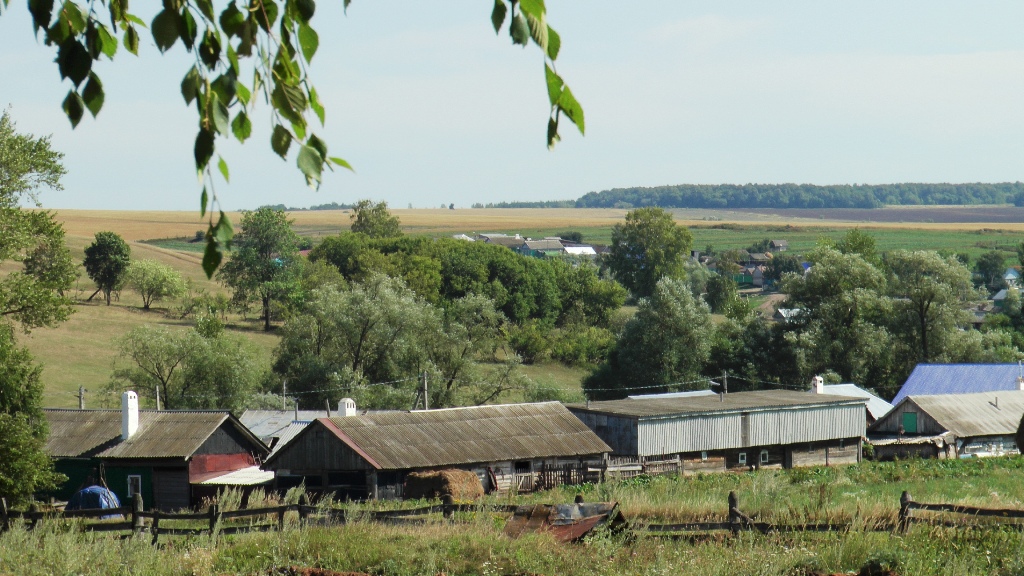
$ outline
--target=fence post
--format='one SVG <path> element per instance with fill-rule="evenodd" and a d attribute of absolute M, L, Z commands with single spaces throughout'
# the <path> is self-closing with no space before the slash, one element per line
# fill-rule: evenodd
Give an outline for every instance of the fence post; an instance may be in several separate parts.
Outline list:
<path fill-rule="evenodd" d="M 898 524 L 897 528 L 902 533 L 906 533 L 909 529 L 911 514 L 910 505 L 912 501 L 912 497 L 907 491 L 903 491 L 900 498 L 900 506 Z"/>
<path fill-rule="evenodd" d="M 9 528 L 9 522 L 8 511 L 6 502 L 6 498 L 0 498 L 0 533 L 6 532 Z"/>
<path fill-rule="evenodd" d="M 220 521 L 219 505 L 216 503 L 212 503 L 209 508 L 209 532 L 211 541 L 215 541 L 216 538 L 217 528 Z"/>
<path fill-rule="evenodd" d="M 728 497 L 728 521 L 730 525 L 730 530 L 734 536 L 738 534 L 740 527 L 740 515 L 738 507 L 738 498 L 735 491 L 730 491 Z"/>
<path fill-rule="evenodd" d="M 143 508 L 143 501 L 140 492 L 135 492 L 132 497 L 132 528 L 134 533 L 140 533 L 144 531 L 145 527 L 145 521 L 142 516 Z"/>
<path fill-rule="evenodd" d="M 301 494 L 298 504 L 298 511 L 300 526 L 305 526 L 307 520 L 308 512 L 309 501 L 306 494 Z"/>
<path fill-rule="evenodd" d="M 453 497 L 449 494 L 445 494 L 442 499 L 443 513 L 443 517 L 448 520 L 450 520 L 453 518 L 454 510 L 454 502 Z"/>
<path fill-rule="evenodd" d="M 287 505 L 283 505 L 279 507 L 277 514 L 278 516 L 278 531 L 283 533 L 284 527 L 285 514 L 287 510 Z"/>
<path fill-rule="evenodd" d="M 29 507 L 28 511 L 30 515 L 30 521 L 29 530 L 33 530 L 36 526 L 39 519 L 38 512 L 38 505 L 34 502 L 32 502 Z"/>
<path fill-rule="evenodd" d="M 157 509 L 153 509 L 153 515 L 151 528 L 152 536 L 152 545 L 156 545 L 158 543 L 160 518 L 161 512 Z"/>

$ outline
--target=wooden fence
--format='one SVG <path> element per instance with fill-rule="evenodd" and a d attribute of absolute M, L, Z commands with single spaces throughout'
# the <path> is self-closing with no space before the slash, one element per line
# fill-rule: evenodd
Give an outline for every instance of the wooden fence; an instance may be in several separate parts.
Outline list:
<path fill-rule="evenodd" d="M 427 521 L 425 516 L 437 514 L 450 521 L 456 512 L 514 512 L 518 505 L 497 505 L 455 504 L 449 496 L 444 498 L 441 504 L 417 508 L 386 511 L 356 511 L 350 519 L 348 510 L 310 506 L 304 495 L 299 503 L 263 508 L 222 511 L 214 504 L 204 513 L 165 513 L 157 510 L 144 511 L 141 497 L 136 495 L 131 506 L 111 509 L 64 511 L 41 511 L 34 506 L 27 511 L 8 510 L 4 501 L 0 498 L 0 533 L 19 523 L 31 530 L 41 521 L 75 518 L 94 521 L 82 523 L 82 530 L 121 532 L 151 535 L 153 544 L 158 543 L 160 536 L 217 536 L 259 531 L 282 530 L 286 527 L 285 517 L 289 513 L 296 513 L 298 526 L 344 524 L 357 519 L 398 524 L 421 524 Z M 776 524 L 757 521 L 740 510 L 737 493 L 729 492 L 727 517 L 721 521 L 669 524 L 650 524 L 633 528 L 651 535 L 675 538 L 719 531 L 729 532 L 735 535 L 745 531 L 755 531 L 765 534 L 773 532 L 817 532 L 850 530 L 851 524 L 810 523 L 796 524 Z M 916 511 L 996 519 L 986 525 L 1007 525 L 1024 529 L 1024 510 L 984 508 L 951 504 L 914 502 L 906 491 L 901 494 L 897 524 L 875 523 L 860 528 L 871 531 L 907 532 L 912 523 L 968 528 L 971 524 L 915 514 Z M 95 521 L 106 516 L 121 516 L 121 521 Z M 193 526 L 186 528 L 167 525 L 171 523 L 191 522 Z M 256 523 L 238 524 L 238 520 L 257 519 Z M 998 522 L 999 518 L 1014 522 Z"/>

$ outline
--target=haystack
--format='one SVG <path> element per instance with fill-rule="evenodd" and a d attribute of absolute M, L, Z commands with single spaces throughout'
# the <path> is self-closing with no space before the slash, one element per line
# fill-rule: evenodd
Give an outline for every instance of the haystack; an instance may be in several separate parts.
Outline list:
<path fill-rule="evenodd" d="M 423 498 L 438 498 L 449 494 L 455 501 L 468 501 L 477 499 L 484 495 L 484 490 L 478 477 L 474 472 L 456 469 L 446 469 L 435 471 L 413 472 L 407 476 L 405 484 L 405 497 L 410 499 Z"/>

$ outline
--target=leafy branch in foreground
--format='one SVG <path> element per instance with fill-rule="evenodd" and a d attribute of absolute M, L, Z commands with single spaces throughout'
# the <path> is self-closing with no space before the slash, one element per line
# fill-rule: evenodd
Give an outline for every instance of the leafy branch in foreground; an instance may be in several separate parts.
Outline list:
<path fill-rule="evenodd" d="M 243 143 L 252 135 L 252 113 L 259 95 L 271 106 L 271 148 L 284 160 L 295 149 L 296 164 L 309 186 L 319 188 L 324 170 L 338 166 L 353 169 L 343 158 L 329 155 L 326 142 L 312 130 L 309 119 L 311 112 L 323 127 L 326 112 L 307 69 L 319 48 L 319 35 L 311 23 L 316 10 L 315 0 L 230 0 L 219 14 L 215 12 L 213 0 L 162 0 L 162 10 L 153 17 L 148 27 L 159 50 L 165 53 L 180 42 L 196 59 L 181 81 L 180 90 L 186 104 L 195 106 L 199 121 L 193 152 L 197 173 L 203 186 L 200 198 L 200 216 L 210 215 L 202 266 L 209 277 L 221 265 L 224 249 L 230 249 L 233 229 L 217 198 L 213 180 L 214 155 L 217 170 L 227 182 L 231 178 L 227 162 L 216 151 L 217 138 L 233 138 Z M 129 0 L 65 1 L 56 6 L 53 0 L 28 0 L 36 34 L 42 33 L 45 44 L 57 47 L 56 61 L 61 77 L 70 80 L 71 87 L 61 106 L 74 128 L 88 111 L 94 118 L 104 106 L 105 94 L 102 81 L 92 65 L 104 57 L 112 61 L 120 46 L 138 56 L 140 30 L 148 28 L 144 20 L 129 10 Z M 553 65 L 561 47 L 561 37 L 547 24 L 544 0 L 496 0 L 490 18 L 497 33 L 507 20 L 512 43 L 525 46 L 532 40 L 544 52 L 545 80 L 552 110 L 547 122 L 547 141 L 549 148 L 559 140 L 558 127 L 563 115 L 584 132 L 583 110 Z M 0 0 L 0 15 L 9 6 L 9 0 Z M 343 0 L 346 9 L 352 0 Z"/>

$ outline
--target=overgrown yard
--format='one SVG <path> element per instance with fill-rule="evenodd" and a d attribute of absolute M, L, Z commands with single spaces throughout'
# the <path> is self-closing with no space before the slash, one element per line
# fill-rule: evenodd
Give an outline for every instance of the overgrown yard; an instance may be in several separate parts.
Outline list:
<path fill-rule="evenodd" d="M 600 533 L 578 545 L 559 544 L 547 535 L 532 535 L 513 541 L 502 534 L 504 516 L 492 513 L 459 515 L 453 525 L 438 521 L 419 526 L 394 526 L 362 521 L 335 527 L 290 528 L 285 531 L 221 537 L 215 545 L 207 537 L 170 539 L 153 548 L 146 537 L 122 540 L 108 535 L 78 533 L 72 526 L 45 523 L 32 533 L 18 528 L 0 536 L 0 574 L 276 574 L 280 567 L 297 566 L 393 575 L 434 574 L 813 574 L 856 573 L 869 564 L 891 568 L 895 574 L 930 575 L 991 574 L 1024 574 L 1024 534 L 1017 528 L 993 526 L 978 528 L 914 525 L 906 535 L 871 529 L 876 521 L 895 518 L 900 491 L 909 490 L 917 500 L 1024 508 L 1024 458 L 1014 457 L 971 461 L 908 461 L 896 463 L 868 463 L 842 468 L 819 468 L 678 478 L 670 477 L 645 478 L 547 492 L 534 495 L 495 497 L 499 502 L 565 502 L 581 491 L 587 500 L 618 499 L 625 515 L 637 529 L 638 537 Z M 675 539 L 644 535 L 643 525 L 663 519 L 723 518 L 729 490 L 736 490 L 742 510 L 760 520 L 789 523 L 827 519 L 853 521 L 849 532 L 761 534 L 754 532 Z M 361 504 L 363 510 L 417 506 L 423 502 Z"/>

